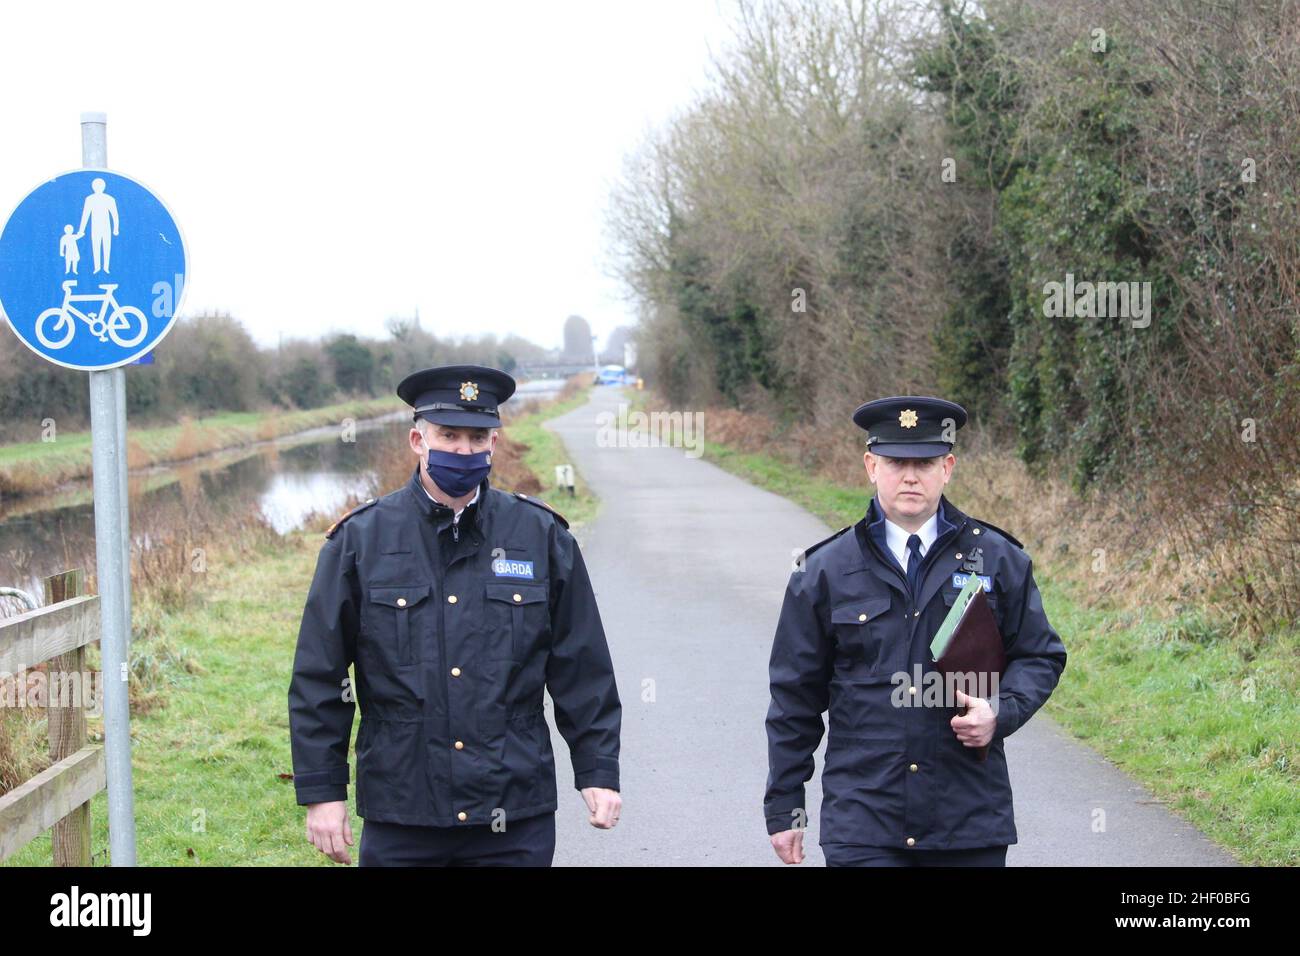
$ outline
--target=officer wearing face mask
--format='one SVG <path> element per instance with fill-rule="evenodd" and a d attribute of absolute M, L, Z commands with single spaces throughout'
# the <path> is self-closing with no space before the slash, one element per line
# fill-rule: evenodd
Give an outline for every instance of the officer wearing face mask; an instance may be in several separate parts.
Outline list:
<path fill-rule="evenodd" d="M 402 380 L 396 392 L 414 410 L 408 445 L 420 460 L 406 486 L 346 513 L 327 532 L 302 618 L 288 699 L 296 797 L 307 809 L 307 839 L 337 862 L 349 863 L 353 840 L 347 812 L 348 751 L 355 701 L 362 713 L 357 739 L 356 810 L 363 820 L 360 865 L 551 865 L 555 842 L 556 776 L 542 690 L 550 693 L 556 726 L 570 749 L 575 782 L 595 827 L 609 829 L 618 822 L 620 703 L 608 648 L 583 558 L 564 518 L 538 499 L 493 488 L 488 479 L 499 426 L 498 407 L 514 393 L 515 381 L 501 370 L 461 364 L 421 370 Z M 355 686 L 347 673 L 355 663 Z"/>
<path fill-rule="evenodd" d="M 862 520 L 805 550 L 801 565 L 790 577 L 770 656 L 769 773 L 763 809 L 772 846 L 783 863 L 801 863 L 803 832 L 809 817 L 803 794 L 829 714 L 819 841 L 830 866 L 1002 866 L 1008 845 L 1017 842 L 1004 741 L 1037 711 L 1054 689 L 1067 660 L 1064 645 L 1047 619 L 1026 552 L 1012 535 L 958 510 L 942 493 L 957 462 L 951 448 L 968 415 L 960 405 L 933 397 L 890 397 L 861 405 L 852 420 L 869 434 L 863 465 L 876 491 Z M 1000 631 L 1007 659 L 1005 672 L 988 698 L 932 693 L 937 675 L 929 644 L 971 574 L 979 578 Z M 987 761 L 979 761 L 975 749 L 989 744 Z"/>

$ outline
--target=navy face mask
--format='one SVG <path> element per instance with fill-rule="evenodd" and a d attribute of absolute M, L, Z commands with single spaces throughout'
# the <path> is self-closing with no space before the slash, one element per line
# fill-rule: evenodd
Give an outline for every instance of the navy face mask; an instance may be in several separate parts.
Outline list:
<path fill-rule="evenodd" d="M 486 478 L 491 469 L 491 453 L 463 454 L 429 449 L 427 462 L 428 472 L 435 484 L 453 498 L 458 498 L 468 494 Z"/>

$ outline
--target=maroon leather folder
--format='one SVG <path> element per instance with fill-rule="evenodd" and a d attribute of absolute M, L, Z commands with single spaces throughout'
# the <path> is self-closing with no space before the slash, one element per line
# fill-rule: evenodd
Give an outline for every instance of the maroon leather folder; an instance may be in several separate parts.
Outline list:
<path fill-rule="evenodd" d="M 997 673 L 999 682 L 1006 668 L 1006 659 L 1002 636 L 983 589 L 979 588 L 975 593 L 955 629 L 941 657 L 935 661 L 936 668 L 945 675 L 951 674 L 968 676 L 955 678 L 955 685 L 970 696 L 989 696 L 993 687 L 991 675 Z M 974 748 L 980 761 L 986 761 L 990 745 Z M 980 674 L 988 675 L 983 678 L 984 687 L 979 686 Z M 959 707 L 959 714 L 964 715 L 967 708 Z"/>

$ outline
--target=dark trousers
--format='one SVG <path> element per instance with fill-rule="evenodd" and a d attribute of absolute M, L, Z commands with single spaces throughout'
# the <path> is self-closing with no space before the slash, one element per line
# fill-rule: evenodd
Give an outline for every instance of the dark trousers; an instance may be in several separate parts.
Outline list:
<path fill-rule="evenodd" d="M 531 817 L 507 821 L 503 830 L 495 833 L 490 824 L 455 827 L 426 827 L 367 820 L 362 829 L 359 852 L 359 866 L 551 866 L 555 847 L 555 812 L 547 812 Z"/>
<path fill-rule="evenodd" d="M 1004 845 L 955 850 L 909 850 L 887 847 L 878 847 L 837 843 L 821 844 L 827 866 L 929 866 L 952 867 L 957 866 L 1004 867 L 1008 847 Z"/>

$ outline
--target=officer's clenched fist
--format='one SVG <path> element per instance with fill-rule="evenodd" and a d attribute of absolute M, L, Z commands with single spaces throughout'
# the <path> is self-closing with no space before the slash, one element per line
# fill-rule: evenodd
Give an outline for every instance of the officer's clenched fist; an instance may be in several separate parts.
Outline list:
<path fill-rule="evenodd" d="M 957 705 L 966 708 L 966 714 L 953 717 L 950 721 L 950 726 L 960 742 L 966 747 L 982 747 L 990 744 L 995 733 L 997 724 L 997 718 L 988 699 L 966 695 L 960 688 L 955 688 Z"/>
<path fill-rule="evenodd" d="M 352 846 L 354 842 L 349 820 L 346 800 L 308 804 L 306 823 L 306 838 L 318 849 L 336 862 L 350 864 L 352 860 L 346 846 Z"/>
<path fill-rule="evenodd" d="M 618 791 L 606 788 L 591 787 L 581 790 L 582 796 L 590 812 L 589 823 L 594 827 L 606 829 L 612 828 L 617 824 L 621 810 L 621 797 Z"/>
<path fill-rule="evenodd" d="M 773 834 L 770 836 L 772 846 L 780 859 L 787 864 L 794 864 L 801 863 L 804 858 L 802 843 L 804 831 L 801 827 Z"/>

